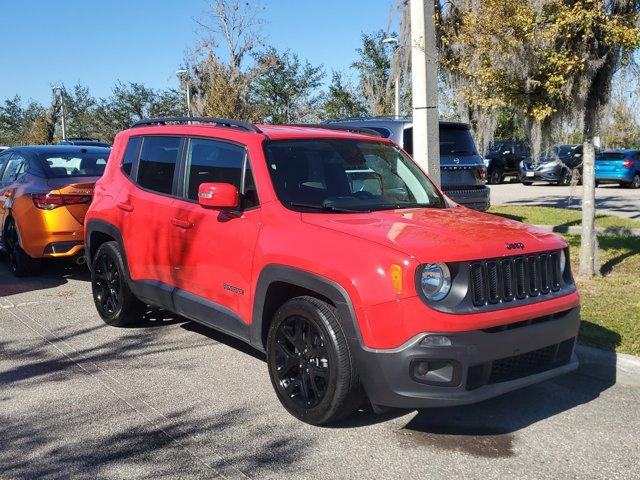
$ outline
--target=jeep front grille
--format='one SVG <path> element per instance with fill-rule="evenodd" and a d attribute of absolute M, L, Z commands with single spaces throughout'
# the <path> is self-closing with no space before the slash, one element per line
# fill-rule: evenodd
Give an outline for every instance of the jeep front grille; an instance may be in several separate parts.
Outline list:
<path fill-rule="evenodd" d="M 560 255 L 558 251 L 518 256 L 502 259 L 493 259 L 470 263 L 470 289 L 473 305 L 477 307 L 489 304 L 494 304 L 544 295 L 559 291 L 561 287 Z"/>

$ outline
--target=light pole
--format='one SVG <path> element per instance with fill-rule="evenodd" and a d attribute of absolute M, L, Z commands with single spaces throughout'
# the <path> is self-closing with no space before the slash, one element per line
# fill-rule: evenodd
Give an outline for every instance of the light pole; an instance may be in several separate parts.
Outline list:
<path fill-rule="evenodd" d="M 62 136 L 62 140 L 66 140 L 66 126 L 65 121 L 64 98 L 64 88 L 59 86 L 52 86 L 52 94 L 55 96 L 57 90 L 59 92 L 61 104 L 61 118 Z"/>
<path fill-rule="evenodd" d="M 430 0 L 409 0 L 410 4 L 412 77 L 413 143 L 413 158 L 425 169 L 436 184 L 440 185 L 439 125 L 437 97 L 438 97 L 437 72 L 437 57 L 434 16 L 434 2 Z"/>
<path fill-rule="evenodd" d="M 400 73 L 399 68 L 396 73 L 395 90 L 395 116 L 400 118 Z M 394 37 L 387 37 L 382 40 L 382 43 L 395 44 L 394 55 L 396 55 L 397 51 L 400 47 L 399 43 L 398 38 Z"/>
<path fill-rule="evenodd" d="M 187 112 L 187 116 L 191 116 L 191 109 L 190 86 L 190 81 L 188 71 L 184 69 L 180 69 L 175 72 L 177 76 L 181 83 L 184 83 L 186 92 Z"/>

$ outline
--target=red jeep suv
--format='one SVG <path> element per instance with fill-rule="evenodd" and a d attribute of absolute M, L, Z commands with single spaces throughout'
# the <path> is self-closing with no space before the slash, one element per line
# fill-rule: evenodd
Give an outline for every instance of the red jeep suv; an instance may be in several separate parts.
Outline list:
<path fill-rule="evenodd" d="M 416 408 L 474 403 L 578 368 L 574 348 L 579 325 L 579 298 L 569 267 L 567 244 L 560 237 L 517 222 L 464 208 L 448 200 L 398 145 L 369 130 L 335 126 L 257 126 L 239 121 L 205 118 L 162 118 L 142 121 L 117 136 L 103 177 L 98 181 L 85 224 L 86 257 L 91 268 L 93 297 L 99 314 L 108 324 L 120 326 L 138 320 L 147 304 L 166 309 L 240 339 L 266 353 L 269 375 L 279 400 L 290 413 L 307 423 L 324 424 L 349 415 L 367 398 L 377 412 L 387 407 Z"/>

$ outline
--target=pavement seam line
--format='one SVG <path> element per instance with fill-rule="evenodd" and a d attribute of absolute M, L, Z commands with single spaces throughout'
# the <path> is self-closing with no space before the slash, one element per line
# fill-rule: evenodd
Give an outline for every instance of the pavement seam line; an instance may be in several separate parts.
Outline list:
<path fill-rule="evenodd" d="M 90 371 L 73 358 L 59 347 L 51 340 L 30 325 L 12 311 L 6 310 L 25 326 L 49 344 L 61 354 L 77 366 L 84 372 L 96 380 L 115 396 L 126 404 L 143 418 L 151 425 L 158 428 L 161 432 L 174 442 L 181 448 L 211 471 L 222 478 L 227 479 L 221 472 L 201 458 L 163 428 L 154 420 L 130 402 L 96 374 Z M 103 375 L 112 380 L 121 388 L 132 394 L 132 391 L 112 376 L 98 365 L 84 357 L 79 353 L 70 345 L 25 312 L 20 310 L 20 313 L 51 335 L 56 341 L 64 345 L 75 354 L 78 358 L 86 361 L 86 363 L 91 365 Z M 226 464 L 230 468 L 245 478 L 252 478 L 231 464 L 220 455 L 214 452 L 212 452 L 222 464 Z M 141 399 L 137 400 L 151 410 L 157 415 L 163 419 L 169 421 L 166 417 L 154 407 Z"/>

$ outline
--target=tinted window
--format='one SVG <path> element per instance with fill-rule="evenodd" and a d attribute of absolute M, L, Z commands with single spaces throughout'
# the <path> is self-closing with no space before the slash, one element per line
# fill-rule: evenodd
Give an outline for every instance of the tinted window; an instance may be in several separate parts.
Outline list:
<path fill-rule="evenodd" d="M 109 154 L 108 149 L 100 153 L 94 153 L 80 152 L 66 155 L 54 154 L 38 154 L 37 158 L 47 178 L 81 177 L 100 176 L 103 174 Z"/>
<path fill-rule="evenodd" d="M 388 138 L 391 134 L 390 130 L 386 129 L 387 128 L 377 127 L 365 126 L 366 129 L 375 131 L 376 132 L 381 134 L 384 138 Z"/>
<path fill-rule="evenodd" d="M 187 153 L 187 163 L 186 190 L 188 199 L 197 200 L 198 188 L 201 183 L 213 182 L 228 183 L 235 185 L 241 191 L 242 170 L 244 165 L 245 151 L 242 147 L 228 143 L 213 140 L 191 139 Z"/>
<path fill-rule="evenodd" d="M 122 170 L 126 175 L 131 176 L 132 166 L 137 157 L 138 148 L 140 141 L 140 137 L 131 137 L 128 142 L 124 155 L 122 162 Z"/>
<path fill-rule="evenodd" d="M 0 179 L 2 176 L 2 172 L 3 174 L 4 167 L 8 160 L 11 154 L 3 154 L 5 155 L 0 155 Z"/>
<path fill-rule="evenodd" d="M 10 158 L 7 163 L 2 176 L 1 183 L 4 185 L 8 184 L 14 181 L 17 177 L 19 175 L 24 172 L 25 162 L 24 158 L 21 157 L 14 154 Z"/>
<path fill-rule="evenodd" d="M 286 205 L 293 208 L 311 211 L 365 211 L 416 207 L 444 207 L 444 201 L 428 178 L 397 147 L 381 143 L 342 139 L 315 139 L 305 140 L 273 141 L 265 144 L 265 153 L 271 178 L 279 199 Z"/>
<path fill-rule="evenodd" d="M 477 155 L 476 149 L 470 130 L 465 128 L 447 127 L 440 126 L 439 132 L 440 138 L 440 155 Z"/>
<path fill-rule="evenodd" d="M 176 166 L 180 143 L 180 137 L 176 137 L 155 136 L 153 137 L 145 137 L 143 141 L 140 157 L 137 176 L 137 183 L 142 187 L 156 192 L 168 194 L 172 193 L 172 189 L 174 174 Z"/>
<path fill-rule="evenodd" d="M 477 155 L 476 148 L 470 130 L 463 128 L 459 128 L 440 125 L 439 130 L 440 155 Z M 411 127 L 404 130 L 403 139 L 403 147 L 406 152 L 413 154 L 413 128 Z"/>

